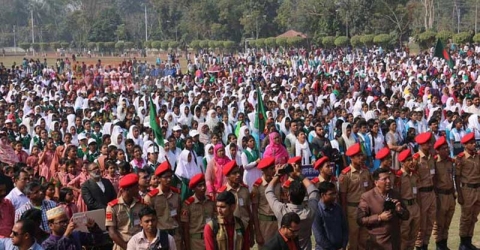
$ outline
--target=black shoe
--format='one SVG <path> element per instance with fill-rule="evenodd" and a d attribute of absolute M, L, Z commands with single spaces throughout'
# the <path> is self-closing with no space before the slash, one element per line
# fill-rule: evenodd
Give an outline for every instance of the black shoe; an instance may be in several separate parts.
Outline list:
<path fill-rule="evenodd" d="M 480 249 L 473 245 L 472 242 L 472 237 L 467 237 L 468 240 L 467 243 L 469 245 L 470 249 L 475 250 L 480 250 Z"/>
<path fill-rule="evenodd" d="M 443 240 L 436 242 L 436 250 L 446 250 L 446 244 L 444 240 Z"/>
<path fill-rule="evenodd" d="M 471 242 L 471 237 L 461 237 L 461 242 L 459 246 L 458 250 L 476 250 L 476 248 L 473 248 L 473 246 Z"/>

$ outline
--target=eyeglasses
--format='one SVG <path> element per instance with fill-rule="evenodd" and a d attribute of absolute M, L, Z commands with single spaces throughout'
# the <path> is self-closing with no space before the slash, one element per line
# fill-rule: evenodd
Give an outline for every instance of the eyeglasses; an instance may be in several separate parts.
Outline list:
<path fill-rule="evenodd" d="M 292 234 L 297 235 L 300 230 L 301 229 L 295 230 L 294 230 L 289 227 L 286 228 L 292 233 Z"/>
<path fill-rule="evenodd" d="M 69 220 L 67 218 L 66 220 L 59 221 L 57 222 L 52 223 L 54 224 L 60 225 L 64 225 L 68 224 Z"/>
<path fill-rule="evenodd" d="M 19 235 L 23 235 L 23 233 L 16 232 L 12 230 L 12 234 L 14 237 L 18 237 Z"/>

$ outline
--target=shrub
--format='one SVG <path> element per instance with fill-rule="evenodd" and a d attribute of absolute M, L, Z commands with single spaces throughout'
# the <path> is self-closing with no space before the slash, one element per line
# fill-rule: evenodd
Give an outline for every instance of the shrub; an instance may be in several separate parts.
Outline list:
<path fill-rule="evenodd" d="M 374 42 L 375 35 L 371 34 L 369 34 L 361 36 L 360 41 L 362 43 L 366 46 L 368 47 L 369 46 L 373 45 L 373 40 Z"/>
<path fill-rule="evenodd" d="M 265 46 L 271 48 L 275 48 L 276 46 L 276 39 L 274 38 L 266 38 L 265 41 Z"/>
<path fill-rule="evenodd" d="M 276 43 L 278 46 L 285 47 L 287 46 L 287 38 L 281 37 L 280 38 L 276 38 Z"/>
<path fill-rule="evenodd" d="M 152 48 L 159 50 L 161 49 L 161 41 L 152 41 Z"/>
<path fill-rule="evenodd" d="M 322 39 L 322 43 L 325 48 L 332 48 L 334 46 L 335 42 L 335 37 L 331 36 L 327 36 Z"/>
<path fill-rule="evenodd" d="M 454 33 L 450 31 L 444 30 L 445 31 L 441 31 L 436 34 L 436 38 L 441 40 L 444 44 L 447 44 L 449 39 L 451 39 L 453 37 Z"/>
<path fill-rule="evenodd" d="M 388 34 L 380 34 L 376 36 L 375 36 L 373 40 L 373 41 L 376 45 L 385 47 L 392 41 L 392 37 Z"/>
<path fill-rule="evenodd" d="M 454 35 L 453 38 L 454 43 L 459 44 L 464 44 L 470 42 L 471 42 L 472 36 L 472 34 L 468 32 L 461 32 L 459 33 Z"/>
<path fill-rule="evenodd" d="M 344 36 L 340 36 L 338 37 L 334 40 L 334 42 L 335 46 L 340 47 L 344 47 L 348 45 L 349 44 L 349 40 L 348 37 Z"/>
<path fill-rule="evenodd" d="M 357 35 L 353 36 L 350 40 L 350 44 L 354 47 L 359 48 L 357 47 L 361 47 L 362 43 L 361 40 L 361 36 Z"/>

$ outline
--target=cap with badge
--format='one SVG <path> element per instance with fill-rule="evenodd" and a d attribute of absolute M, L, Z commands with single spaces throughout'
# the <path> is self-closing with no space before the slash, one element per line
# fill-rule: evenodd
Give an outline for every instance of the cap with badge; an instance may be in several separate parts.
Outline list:
<path fill-rule="evenodd" d="M 380 150 L 379 151 L 376 155 L 375 158 L 378 160 L 382 160 L 388 156 L 390 155 L 390 149 L 387 147 L 385 147 Z"/>
<path fill-rule="evenodd" d="M 230 175 L 229 174 L 237 165 L 235 160 L 231 160 L 231 161 L 225 164 L 223 168 L 223 174 L 226 176 Z"/>
<path fill-rule="evenodd" d="M 403 162 L 410 157 L 411 157 L 411 151 L 410 149 L 406 149 L 402 151 L 401 151 L 399 155 L 398 156 L 398 160 L 401 162 Z"/>
<path fill-rule="evenodd" d="M 124 177 L 120 179 L 119 183 L 119 187 L 122 188 L 127 188 L 136 184 L 138 184 L 139 178 L 137 174 L 131 173 L 124 176 Z"/>
<path fill-rule="evenodd" d="M 432 133 L 430 132 L 425 132 L 420 134 L 415 137 L 415 140 L 419 145 L 427 143 L 430 141 Z"/>
<path fill-rule="evenodd" d="M 324 156 L 322 157 L 315 162 L 313 166 L 315 170 L 316 168 L 317 170 L 321 168 L 323 164 L 329 162 L 329 158 L 326 156 Z"/>
<path fill-rule="evenodd" d="M 205 177 L 203 173 L 200 173 L 196 175 L 191 178 L 189 183 L 189 187 L 190 189 L 194 189 L 197 185 L 205 181 Z"/>
<path fill-rule="evenodd" d="M 297 157 L 293 157 L 289 159 L 287 163 L 292 164 L 301 164 L 302 157 L 300 156 L 295 156 Z"/>
<path fill-rule="evenodd" d="M 167 161 L 165 161 L 163 162 L 158 165 L 156 170 L 155 171 L 155 175 L 158 176 L 159 176 L 165 173 L 165 172 L 172 171 L 171 168 L 170 163 Z"/>
<path fill-rule="evenodd" d="M 271 166 L 274 166 L 275 162 L 275 158 L 273 157 L 268 157 L 261 159 L 258 164 L 257 167 L 259 169 L 263 169 L 267 168 Z"/>
<path fill-rule="evenodd" d="M 447 145 L 447 142 L 445 136 L 441 136 L 435 143 L 434 145 L 434 149 L 437 150 L 442 146 L 445 145 Z"/>
<path fill-rule="evenodd" d="M 355 144 L 349 147 L 346 152 L 345 155 L 351 157 L 356 155 L 362 152 L 361 149 L 361 147 L 359 143 L 355 143 Z"/>
<path fill-rule="evenodd" d="M 466 144 L 472 140 L 475 140 L 475 132 L 472 132 L 467 134 L 461 139 L 461 143 L 463 144 Z"/>

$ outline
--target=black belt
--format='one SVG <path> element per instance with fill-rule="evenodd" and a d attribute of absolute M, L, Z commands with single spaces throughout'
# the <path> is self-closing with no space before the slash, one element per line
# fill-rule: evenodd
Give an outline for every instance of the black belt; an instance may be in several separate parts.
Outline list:
<path fill-rule="evenodd" d="M 356 207 L 358 207 L 359 203 L 360 202 L 347 202 L 347 206 Z"/>
<path fill-rule="evenodd" d="M 417 190 L 420 192 L 431 192 L 435 189 L 434 188 L 433 186 L 428 186 L 430 187 L 422 187 Z"/>
<path fill-rule="evenodd" d="M 277 218 L 274 216 L 265 215 L 261 214 L 258 214 L 258 219 L 262 221 L 277 221 Z"/>
<path fill-rule="evenodd" d="M 409 206 L 414 205 L 416 203 L 416 199 L 414 198 L 412 199 L 403 199 L 404 203 Z"/>
<path fill-rule="evenodd" d="M 454 193 L 454 189 L 452 188 L 450 189 L 435 189 L 435 190 L 437 194 L 450 195 Z"/>
<path fill-rule="evenodd" d="M 480 183 L 473 184 L 467 183 L 462 183 L 462 187 L 466 187 L 475 189 L 480 187 Z"/>

